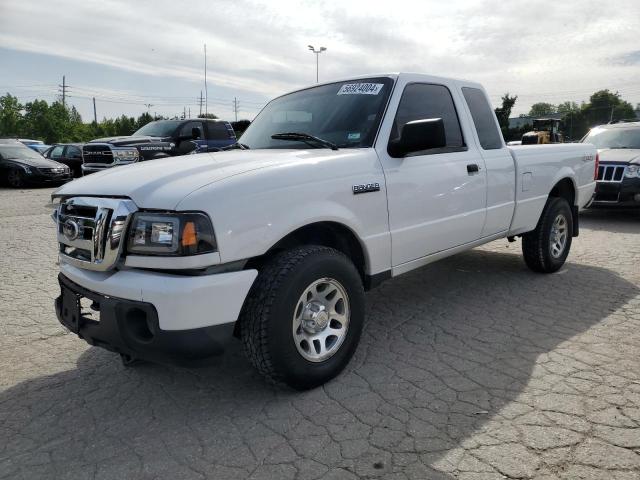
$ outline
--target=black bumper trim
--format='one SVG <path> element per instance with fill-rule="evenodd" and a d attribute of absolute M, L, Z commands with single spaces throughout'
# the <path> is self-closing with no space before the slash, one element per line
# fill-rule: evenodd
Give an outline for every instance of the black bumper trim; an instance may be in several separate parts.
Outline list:
<path fill-rule="evenodd" d="M 223 353 L 226 343 L 233 337 L 234 323 L 229 323 L 208 327 L 185 330 L 160 330 L 157 311 L 151 303 L 106 296 L 89 290 L 75 283 L 60 273 L 58 277 L 62 294 L 55 300 L 56 314 L 61 324 L 91 345 L 98 346 L 114 352 L 141 359 L 163 364 L 189 366 L 200 363 L 206 359 Z M 80 299 L 83 297 L 91 301 L 100 314 L 99 322 L 91 319 L 87 312 L 80 310 Z"/>

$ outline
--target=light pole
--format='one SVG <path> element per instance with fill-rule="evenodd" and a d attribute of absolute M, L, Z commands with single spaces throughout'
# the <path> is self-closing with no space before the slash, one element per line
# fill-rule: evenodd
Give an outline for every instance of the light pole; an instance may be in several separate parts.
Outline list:
<path fill-rule="evenodd" d="M 317 51 L 312 45 L 308 45 L 309 50 L 313 52 L 316 56 L 316 83 L 319 83 L 319 72 L 318 74 L 319 68 L 319 54 L 327 50 L 325 47 L 320 47 Z"/>

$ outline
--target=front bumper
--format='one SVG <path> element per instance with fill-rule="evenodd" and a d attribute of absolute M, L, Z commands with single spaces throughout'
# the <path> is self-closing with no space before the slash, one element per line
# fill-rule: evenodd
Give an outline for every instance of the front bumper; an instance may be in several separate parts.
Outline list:
<path fill-rule="evenodd" d="M 175 275 L 134 269 L 111 272 L 99 272 L 86 270 L 61 262 L 59 279 L 62 293 L 56 301 L 56 312 L 61 323 L 92 345 L 97 345 L 120 353 L 161 363 L 181 364 L 192 359 L 203 358 L 221 353 L 226 342 L 230 338 L 246 297 L 257 274 L 256 269 L 200 276 Z M 92 321 L 87 303 L 93 303 L 99 313 L 99 322 Z M 81 315 L 76 309 L 76 299 L 87 298 Z"/>
<path fill-rule="evenodd" d="M 61 324 L 91 345 L 96 346 L 131 357 L 165 364 L 186 365 L 222 353 L 225 345 L 233 337 L 234 323 L 229 323 L 196 329 L 173 331 L 163 331 L 159 326 L 157 311 L 153 304 L 102 295 L 84 288 L 68 279 L 62 274 L 58 274 L 62 294 L 55 300 L 56 314 Z M 85 305 L 91 301 L 91 308 Z M 81 302 L 84 298 L 89 302 Z"/>
<path fill-rule="evenodd" d="M 640 178 L 629 178 L 625 177 L 621 182 L 597 182 L 595 198 L 591 206 L 631 206 L 640 207 Z"/>
<path fill-rule="evenodd" d="M 24 176 L 24 183 L 31 185 L 59 185 L 67 182 L 73 180 L 73 176 L 69 173 L 70 174 L 54 175 L 50 175 L 44 174 L 37 172 L 39 173 L 34 173 L 28 174 Z"/>

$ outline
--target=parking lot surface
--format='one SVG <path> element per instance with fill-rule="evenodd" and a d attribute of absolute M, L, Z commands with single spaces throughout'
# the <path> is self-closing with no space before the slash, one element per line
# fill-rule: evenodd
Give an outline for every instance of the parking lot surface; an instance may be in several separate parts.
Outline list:
<path fill-rule="evenodd" d="M 375 477 L 394 479 L 500 479 L 507 478 L 640 479 L 640 213 L 593 211 L 582 215 L 580 237 L 575 239 L 567 265 L 558 273 L 544 276 L 527 271 L 520 254 L 520 243 L 495 242 L 394 279 L 367 294 L 368 318 L 361 344 L 346 372 L 322 388 L 300 393 L 268 385 L 249 367 L 237 342 L 215 365 L 196 369 L 179 369 L 147 364 L 125 369 L 116 355 L 84 343 L 58 325 L 52 303 L 58 293 L 54 230 L 47 204 L 52 189 L 13 191 L 0 188 L 0 423 L 0 479 L 313 479 L 343 479 Z"/>

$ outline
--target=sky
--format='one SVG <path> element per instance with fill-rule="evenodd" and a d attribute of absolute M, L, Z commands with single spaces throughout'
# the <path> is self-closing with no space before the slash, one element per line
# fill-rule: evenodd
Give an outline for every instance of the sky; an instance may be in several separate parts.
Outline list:
<path fill-rule="evenodd" d="M 63 74 L 69 87 L 67 100 L 77 108 L 87 122 L 93 119 L 92 97 L 96 98 L 97 119 L 125 114 L 135 117 L 145 111 L 166 116 L 200 113 L 199 94 L 205 95 L 204 68 L 204 43 L 207 47 L 207 111 L 229 120 L 235 120 L 234 99 L 238 102 L 238 118 L 252 119 L 270 98 L 316 82 L 316 58 L 307 45 L 328 49 L 319 56 L 320 82 L 372 73 L 405 71 L 463 78 L 484 83 L 494 106 L 499 106 L 501 94 L 519 95 L 512 114 L 526 113 L 534 102 L 558 103 L 569 100 L 580 103 L 596 90 L 608 88 L 635 105 L 640 102 L 640 0 L 571 0 L 540 2 L 515 0 L 329 1 L 192 0 L 185 2 L 162 0 L 0 0 L 0 92 L 10 92 L 24 102 L 39 98 L 51 101 L 58 97 Z"/>

